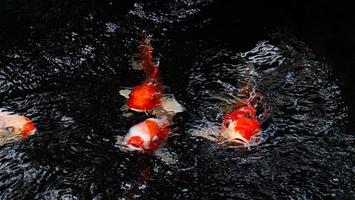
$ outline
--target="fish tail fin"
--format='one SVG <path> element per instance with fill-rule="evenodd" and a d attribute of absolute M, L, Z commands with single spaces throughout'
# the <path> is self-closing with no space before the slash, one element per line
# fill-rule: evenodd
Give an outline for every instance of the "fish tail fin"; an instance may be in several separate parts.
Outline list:
<path fill-rule="evenodd" d="M 154 49 L 151 44 L 150 42 L 151 38 L 151 35 L 149 35 L 143 34 L 138 49 L 139 53 L 138 60 L 138 64 L 140 68 L 144 71 L 147 77 L 152 78 L 156 78 L 158 75 L 158 64 L 155 64 L 153 61 L 153 53 Z"/>

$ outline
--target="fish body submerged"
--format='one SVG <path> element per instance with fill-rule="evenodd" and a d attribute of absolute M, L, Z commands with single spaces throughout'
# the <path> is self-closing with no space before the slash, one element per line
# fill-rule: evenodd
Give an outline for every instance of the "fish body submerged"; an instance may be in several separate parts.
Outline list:
<path fill-rule="evenodd" d="M 153 151 L 157 149 L 170 133 L 169 127 L 169 122 L 165 119 L 149 118 L 131 127 L 128 132 L 123 141 L 123 143 L 127 146 L 132 150 L 147 151 Z"/>
<path fill-rule="evenodd" d="M 33 122 L 28 118 L 24 116 L 15 114 L 7 113 L 1 113 L 0 116 L 0 140 L 4 140 L 7 138 L 17 138 L 24 139 L 36 133 L 36 128 Z"/>
<path fill-rule="evenodd" d="M 249 145 L 251 140 L 255 137 L 259 135 L 261 130 L 260 125 L 261 125 L 259 121 L 256 117 L 256 111 L 254 107 L 250 106 L 244 106 L 224 115 L 220 136 L 227 142 L 231 144 L 238 144 Z"/>

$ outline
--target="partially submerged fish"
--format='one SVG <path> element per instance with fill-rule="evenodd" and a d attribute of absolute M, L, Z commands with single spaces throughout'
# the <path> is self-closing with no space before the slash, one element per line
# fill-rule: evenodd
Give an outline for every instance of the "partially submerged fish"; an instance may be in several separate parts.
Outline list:
<path fill-rule="evenodd" d="M 119 139 L 118 143 L 123 145 L 127 150 L 137 150 L 147 152 L 154 152 L 172 131 L 168 128 L 173 122 L 173 118 L 175 114 L 183 111 L 184 109 L 176 100 L 173 95 L 164 95 L 164 88 L 158 74 L 158 64 L 153 64 L 153 49 L 150 44 L 149 39 L 145 38 L 144 42 L 140 43 L 139 50 L 140 59 L 135 63 L 145 72 L 146 76 L 145 81 L 131 90 L 127 89 L 120 90 L 120 95 L 124 96 L 127 100 L 127 105 L 122 107 L 123 110 L 127 109 L 139 112 L 144 112 L 149 113 L 155 116 L 155 118 L 149 118 L 131 127 L 123 140 Z M 124 116 L 132 116 L 126 114 Z"/>
<path fill-rule="evenodd" d="M 132 89 L 127 100 L 127 104 L 129 108 L 130 109 L 137 112 L 146 112 L 161 106 L 161 100 L 163 92 L 163 88 L 161 83 L 158 79 L 150 78 L 140 85 L 137 86 Z"/>
<path fill-rule="evenodd" d="M 162 96 L 163 92 L 163 86 L 158 74 L 158 64 L 153 64 L 153 49 L 150 43 L 150 38 L 146 36 L 139 46 L 139 57 L 137 61 L 136 60 L 136 65 L 145 72 L 146 78 L 144 82 L 130 90 L 121 90 L 120 94 L 125 96 L 127 99 L 127 104 L 129 109 L 134 111 L 141 112 L 146 112 L 155 108 L 161 105 L 161 101 L 160 100 Z"/>
<path fill-rule="evenodd" d="M 227 104 L 222 109 L 227 113 L 223 115 L 223 120 L 221 124 L 216 122 L 204 123 L 203 127 L 197 127 L 191 131 L 191 134 L 196 137 L 201 137 L 218 143 L 230 148 L 248 147 L 259 144 L 261 141 L 261 124 L 270 117 L 270 109 L 265 94 L 260 91 L 253 91 L 254 95 L 247 99 L 236 98 L 232 106 L 231 100 L 225 99 L 222 97 L 218 97 L 219 100 L 227 101 Z M 257 109 L 262 112 L 257 115 Z"/>
<path fill-rule="evenodd" d="M 0 141 L 5 141 L 11 139 L 24 139 L 36 133 L 36 128 L 33 122 L 28 118 L 24 116 L 10 113 L 8 112 L 1 112 L 0 115 Z"/>
<path fill-rule="evenodd" d="M 135 125 L 130 128 L 122 143 L 127 146 L 130 150 L 134 150 L 145 151 L 151 152 L 157 149 L 160 145 L 167 137 L 171 132 L 168 127 L 169 127 L 170 123 L 167 119 L 149 118 Z"/>
<path fill-rule="evenodd" d="M 145 86 L 140 87 L 142 88 L 136 89 L 142 91 L 137 91 L 132 93 L 131 90 L 127 89 L 120 90 L 120 95 L 127 99 L 127 105 L 122 107 L 122 111 L 132 110 L 138 112 L 150 112 L 154 114 L 163 110 L 170 114 L 174 114 L 179 113 L 184 111 L 184 107 L 176 100 L 175 96 L 171 94 L 167 95 L 159 93 L 151 94 L 147 91 L 151 89 L 144 88 Z M 127 115 L 130 116 L 132 115 Z"/>
<path fill-rule="evenodd" d="M 251 140 L 259 135 L 261 130 L 260 125 L 261 125 L 259 121 L 256 117 L 256 111 L 254 107 L 250 106 L 245 106 L 234 110 L 224 115 L 223 121 L 222 123 L 220 136 L 225 140 L 221 143 L 227 143 L 232 145 L 235 144 L 242 144 L 246 146 L 249 146 Z"/>
<path fill-rule="evenodd" d="M 173 95 L 164 95 L 164 88 L 162 82 L 159 77 L 158 68 L 158 62 L 156 65 L 153 61 L 153 48 L 150 43 L 150 38 L 148 37 L 143 40 L 139 46 L 139 58 L 137 62 L 136 60 L 136 65 L 145 72 L 146 78 L 144 82 L 137 86 L 130 89 L 126 89 L 120 90 L 119 94 L 127 99 L 127 103 L 128 109 L 138 112 L 149 112 L 157 108 L 162 108 L 169 112 L 173 112 L 177 113 L 183 111 L 183 107 L 176 101 Z"/>

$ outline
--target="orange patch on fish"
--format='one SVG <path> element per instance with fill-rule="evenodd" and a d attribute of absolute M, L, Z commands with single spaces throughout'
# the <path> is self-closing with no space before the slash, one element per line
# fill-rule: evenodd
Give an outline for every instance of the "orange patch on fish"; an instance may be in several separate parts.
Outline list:
<path fill-rule="evenodd" d="M 15 137 L 18 138 L 24 139 L 32 135 L 36 132 L 36 128 L 33 122 L 28 118 L 24 116 L 10 113 L 0 113 L 0 135 L 2 139 L 11 138 Z"/>
<path fill-rule="evenodd" d="M 260 125 L 261 125 L 259 121 L 256 117 L 256 109 L 251 106 L 246 106 L 237 109 L 225 115 L 223 121 L 221 131 L 221 136 L 229 142 L 234 143 L 248 144 L 252 137 L 260 133 Z"/>
<path fill-rule="evenodd" d="M 150 79 L 142 84 L 133 88 L 131 92 L 127 101 L 127 106 L 128 104 L 129 109 L 142 112 L 145 111 L 151 110 L 161 105 L 161 99 L 163 91 L 162 85 L 159 81 L 154 79 Z"/>
<path fill-rule="evenodd" d="M 125 137 L 123 142 L 130 148 L 134 150 L 153 151 L 157 149 L 170 133 L 170 131 L 168 128 L 169 123 L 165 120 L 154 118 L 149 118 L 133 126 L 129 129 L 128 133 Z"/>

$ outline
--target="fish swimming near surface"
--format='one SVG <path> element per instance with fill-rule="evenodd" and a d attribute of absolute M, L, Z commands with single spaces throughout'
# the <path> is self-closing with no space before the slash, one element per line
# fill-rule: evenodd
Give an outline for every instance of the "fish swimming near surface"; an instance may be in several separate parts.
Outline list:
<path fill-rule="evenodd" d="M 127 99 L 127 105 L 128 109 L 138 112 L 145 112 L 155 116 L 132 126 L 129 130 L 127 134 L 123 139 L 118 136 L 118 144 L 128 150 L 135 150 L 147 152 L 155 152 L 159 147 L 171 133 L 169 126 L 173 124 L 173 118 L 176 113 L 183 112 L 184 110 L 183 106 L 175 100 L 174 95 L 170 94 L 171 95 L 164 94 L 164 88 L 162 82 L 159 77 L 158 64 L 153 63 L 153 49 L 150 43 L 150 37 L 145 37 L 139 46 L 139 54 L 140 58 L 136 61 L 136 65 L 145 72 L 146 78 L 144 82 L 130 90 L 128 89 L 120 90 L 120 94 Z"/>
<path fill-rule="evenodd" d="M 162 82 L 159 77 L 159 70 L 158 63 L 153 63 L 153 48 L 150 43 L 150 38 L 146 37 L 139 45 L 139 59 L 135 62 L 139 69 L 143 70 L 145 72 L 146 78 L 144 82 L 137 86 L 130 89 L 124 89 L 119 91 L 120 95 L 124 96 L 127 100 L 128 109 L 138 112 L 149 112 L 157 108 L 162 108 L 176 113 L 183 111 L 183 107 L 176 101 L 173 95 L 164 95 L 164 88 Z"/>
<path fill-rule="evenodd" d="M 250 141 L 260 135 L 261 130 L 260 126 L 262 125 L 256 116 L 256 110 L 253 106 L 249 105 L 245 105 L 234 110 L 224 115 L 223 120 L 221 127 L 221 131 L 220 136 L 225 140 L 221 143 L 228 143 L 229 145 L 242 144 L 246 146 L 250 146 Z"/>
<path fill-rule="evenodd" d="M 133 126 L 129 129 L 128 133 L 123 140 L 123 144 L 127 146 L 131 150 L 135 150 L 148 152 L 152 152 L 156 150 L 166 138 L 170 135 L 171 131 L 169 128 L 170 123 L 167 118 L 149 118 Z"/>
<path fill-rule="evenodd" d="M 8 112 L 0 112 L 0 143 L 7 142 L 5 141 L 12 140 L 25 139 L 32 135 L 34 135 L 37 129 L 36 128 L 34 123 L 28 118 L 22 115 L 19 115 Z"/>
<path fill-rule="evenodd" d="M 235 98 L 231 100 L 222 96 L 213 96 L 210 98 L 224 101 L 220 104 L 220 108 L 224 113 L 222 123 L 218 122 L 205 122 L 203 126 L 197 127 L 191 130 L 191 136 L 201 137 L 218 143 L 229 148 L 248 147 L 259 144 L 261 141 L 262 124 L 270 118 L 270 107 L 265 93 L 257 88 L 253 78 L 251 75 L 254 74 L 254 67 L 248 64 L 246 72 L 246 77 L 244 81 L 245 85 L 239 90 L 237 95 L 229 95 Z"/>
<path fill-rule="evenodd" d="M 245 97 L 242 99 L 237 99 L 237 101 L 233 106 L 233 110 L 223 115 L 223 119 L 220 130 L 219 138 L 223 141 L 220 143 L 230 146 L 234 146 L 243 145 L 247 147 L 260 143 L 261 127 L 262 122 L 269 117 L 269 109 L 265 93 L 260 90 L 256 89 L 255 79 L 251 76 L 255 73 L 255 67 L 251 64 L 247 65 L 245 84 L 239 92 L 239 96 L 240 95 Z M 257 116 L 257 108 L 262 110 L 262 114 L 263 120 L 259 120 Z"/>
<path fill-rule="evenodd" d="M 153 109 L 161 105 L 161 99 L 163 92 L 163 86 L 158 74 L 158 64 L 153 64 L 153 49 L 150 43 L 150 38 L 146 38 L 139 44 L 139 58 L 137 62 L 136 60 L 136 65 L 145 72 L 146 77 L 145 81 L 141 84 L 135 87 L 130 90 L 121 90 L 119 93 L 127 98 L 127 104 L 129 109 L 138 112 L 145 112 Z"/>

